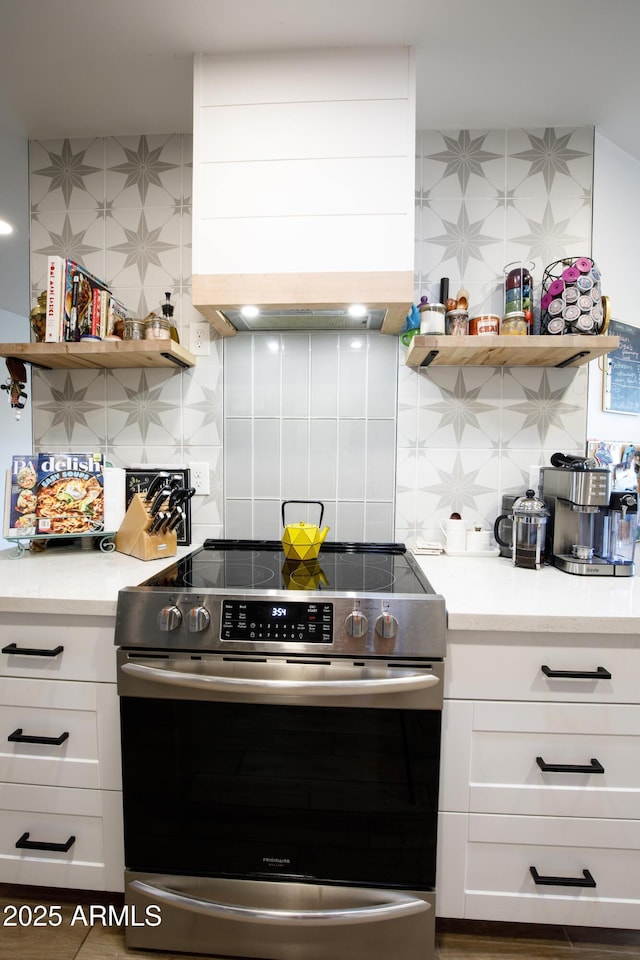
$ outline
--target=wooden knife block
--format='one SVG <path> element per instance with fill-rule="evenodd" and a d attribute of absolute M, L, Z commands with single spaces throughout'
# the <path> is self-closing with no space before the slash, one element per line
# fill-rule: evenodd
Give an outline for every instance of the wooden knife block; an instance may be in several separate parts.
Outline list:
<path fill-rule="evenodd" d="M 158 533 L 152 534 L 148 532 L 152 519 L 141 495 L 136 493 L 128 508 L 124 518 L 115 536 L 115 546 L 117 551 L 143 560 L 151 560 L 174 556 L 177 551 L 177 534 L 175 530 L 162 534 Z"/>

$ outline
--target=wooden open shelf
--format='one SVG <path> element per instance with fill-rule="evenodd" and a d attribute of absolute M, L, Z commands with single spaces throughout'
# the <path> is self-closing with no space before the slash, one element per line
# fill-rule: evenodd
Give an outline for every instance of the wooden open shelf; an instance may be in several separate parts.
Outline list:
<path fill-rule="evenodd" d="M 510 366 L 577 367 L 618 348 L 620 338 L 606 335 L 592 336 L 565 335 L 561 336 L 517 336 L 493 335 L 471 336 L 431 336 L 415 335 L 407 351 L 406 364 L 411 367 L 436 366 Z"/>
<path fill-rule="evenodd" d="M 46 369 L 75 368 L 149 368 L 170 367 L 187 368 L 195 365 L 195 357 L 181 345 L 170 339 L 159 340 L 142 340 L 47 343 L 0 343 L 0 357 L 14 357 L 34 366 Z"/>

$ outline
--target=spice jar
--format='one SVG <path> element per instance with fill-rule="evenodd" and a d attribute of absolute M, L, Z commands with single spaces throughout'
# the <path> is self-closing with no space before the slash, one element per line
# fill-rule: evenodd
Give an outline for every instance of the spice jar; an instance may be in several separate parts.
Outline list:
<path fill-rule="evenodd" d="M 145 320 L 145 339 L 170 339 L 170 331 L 171 325 L 168 319 L 164 317 L 159 317 L 153 314 Z"/>
<path fill-rule="evenodd" d="M 446 334 L 454 336 L 461 336 L 468 335 L 469 331 L 469 318 L 467 310 L 454 309 L 447 312 L 446 317 Z"/>
<path fill-rule="evenodd" d="M 146 333 L 146 321 L 144 320 L 133 318 L 128 318 L 124 320 L 123 335 L 123 340 L 140 340 L 145 339 Z"/>
<path fill-rule="evenodd" d="M 487 335 L 498 334 L 500 325 L 500 317 L 493 314 L 484 314 L 470 319 L 470 327 L 469 331 L 471 335 Z"/>
<path fill-rule="evenodd" d="M 500 332 L 503 335 L 526 335 L 530 332 L 524 311 L 514 311 L 503 318 L 501 325 Z"/>

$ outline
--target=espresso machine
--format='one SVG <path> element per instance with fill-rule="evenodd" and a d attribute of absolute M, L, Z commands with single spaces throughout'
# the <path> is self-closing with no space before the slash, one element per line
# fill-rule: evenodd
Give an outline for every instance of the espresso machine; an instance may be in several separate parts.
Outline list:
<path fill-rule="evenodd" d="M 546 556 L 547 560 L 563 571 L 579 575 L 602 576 L 631 576 L 635 574 L 634 555 L 637 526 L 638 500 L 637 491 L 611 491 L 612 478 L 609 470 L 597 466 L 597 460 L 554 454 L 551 459 L 553 466 L 541 469 L 541 496 L 550 510 Z"/>

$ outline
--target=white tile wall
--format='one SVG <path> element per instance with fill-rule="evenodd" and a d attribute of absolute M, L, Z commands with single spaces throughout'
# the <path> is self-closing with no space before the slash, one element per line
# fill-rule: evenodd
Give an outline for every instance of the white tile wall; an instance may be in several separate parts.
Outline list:
<path fill-rule="evenodd" d="M 290 499 L 319 500 L 325 505 L 325 521 L 331 528 L 330 539 L 383 540 L 393 539 L 395 480 L 396 381 L 398 341 L 394 338 L 336 333 L 245 335 L 225 341 L 225 531 L 229 537 L 264 537 L 277 540 L 281 531 L 280 502 Z M 316 523 L 319 510 L 293 505 L 287 508 L 287 522 L 306 519 Z"/>

